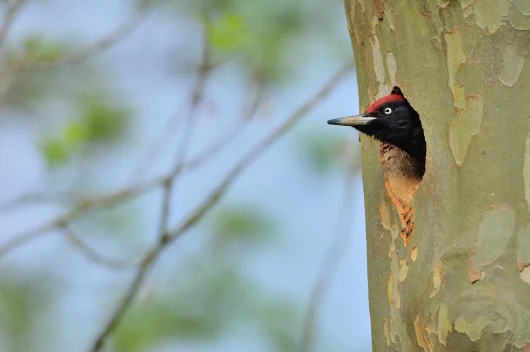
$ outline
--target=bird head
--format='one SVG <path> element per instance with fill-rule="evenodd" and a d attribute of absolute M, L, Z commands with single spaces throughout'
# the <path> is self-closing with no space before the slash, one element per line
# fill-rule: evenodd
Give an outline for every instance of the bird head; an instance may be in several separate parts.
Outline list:
<path fill-rule="evenodd" d="M 399 87 L 394 87 L 390 95 L 384 96 L 373 103 L 363 114 L 356 116 L 350 116 L 329 120 L 328 124 L 354 127 L 359 131 L 378 140 L 389 143 L 405 151 L 413 157 L 419 160 L 425 160 L 426 151 L 426 147 L 423 129 L 418 114 L 412 107 L 402 93 Z"/>

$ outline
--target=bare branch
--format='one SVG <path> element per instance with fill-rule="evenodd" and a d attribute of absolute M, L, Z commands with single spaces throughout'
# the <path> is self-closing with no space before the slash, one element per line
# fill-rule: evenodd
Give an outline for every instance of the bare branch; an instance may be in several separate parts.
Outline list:
<path fill-rule="evenodd" d="M 254 98 L 241 123 L 214 142 L 197 156 L 187 161 L 184 165 L 180 166 L 187 171 L 194 169 L 198 167 L 208 160 L 212 159 L 215 155 L 225 148 L 230 142 L 234 140 L 244 127 L 252 118 L 257 112 L 263 99 L 263 93 L 261 85 Z"/>
<path fill-rule="evenodd" d="M 169 232 L 168 236 L 169 240 L 173 240 L 181 235 L 198 222 L 222 197 L 226 192 L 232 183 L 240 174 L 244 170 L 275 142 L 288 131 L 304 116 L 329 94 L 334 87 L 349 73 L 353 70 L 353 63 L 350 63 L 333 76 L 327 84 L 303 105 L 299 108 L 279 126 L 270 133 L 266 138 L 247 153 L 232 169 L 220 184 L 215 188 L 201 205 L 179 226 Z"/>
<path fill-rule="evenodd" d="M 304 116 L 329 94 L 334 87 L 349 73 L 353 70 L 353 63 L 350 63 L 334 75 L 328 83 L 304 104 L 293 113 L 285 122 L 275 129 L 260 143 L 248 152 L 235 166 L 224 179 L 206 198 L 201 205 L 196 208 L 180 225 L 169 231 L 165 235 L 160 238 L 160 242 L 155 245 L 147 254 L 142 261 L 133 280 L 120 300 L 115 310 L 102 330 L 97 336 L 93 345 L 89 351 L 93 352 L 101 351 L 107 338 L 114 330 L 120 322 L 124 315 L 136 296 L 141 285 L 146 275 L 159 256 L 162 251 L 167 248 L 171 243 L 182 235 L 202 219 L 202 217 L 218 203 L 233 182 L 250 163 L 258 158 L 262 153 L 291 128 Z"/>
<path fill-rule="evenodd" d="M 7 6 L 2 23 L 0 27 L 0 56 L 4 48 L 12 25 L 18 14 L 25 4 L 27 0 L 10 0 L 7 5 Z"/>
<path fill-rule="evenodd" d="M 133 197 L 137 197 L 159 186 L 164 183 L 168 176 L 167 174 L 145 183 L 124 188 L 119 191 L 79 202 L 76 206 L 67 211 L 32 229 L 23 232 L 15 236 L 11 239 L 5 242 L 0 248 L 0 257 L 24 244 L 36 239 L 54 230 L 61 228 L 86 214 L 90 211 L 96 209 L 101 209 L 113 206 Z"/>
<path fill-rule="evenodd" d="M 326 252 L 316 279 L 311 291 L 304 321 L 303 329 L 300 347 L 300 352 L 311 352 L 316 336 L 315 328 L 318 318 L 318 312 L 325 298 L 325 296 L 348 246 L 351 231 L 349 221 L 352 210 L 353 189 L 352 182 L 357 169 L 355 165 L 356 163 L 354 153 L 349 153 L 349 169 L 345 176 L 343 195 L 339 209 L 340 213 L 337 220 L 336 233 Z"/>
<path fill-rule="evenodd" d="M 165 246 L 162 242 L 158 244 L 150 251 L 146 254 L 139 266 L 132 281 L 121 298 L 116 308 L 112 314 L 110 319 L 103 329 L 98 335 L 93 345 L 90 349 L 91 352 L 99 352 L 104 346 L 106 339 L 110 334 L 118 325 L 137 294 L 147 274 Z"/>
<path fill-rule="evenodd" d="M 152 0 L 143 0 L 140 6 L 139 5 L 132 16 L 113 31 L 102 38 L 94 42 L 81 47 L 70 52 L 65 53 L 52 60 L 37 60 L 33 58 L 23 58 L 15 59 L 12 63 L 12 70 L 17 73 L 23 72 L 29 68 L 45 68 L 76 64 L 81 63 L 86 60 L 105 51 L 124 39 L 133 32 L 145 17 L 149 11 Z"/>
<path fill-rule="evenodd" d="M 135 185 L 129 186 L 115 192 L 83 201 L 71 209 L 62 214 L 51 219 L 47 222 L 34 228 L 14 236 L 0 247 L 0 257 L 20 246 L 37 238 L 49 232 L 68 224 L 84 215 L 90 210 L 111 207 L 128 199 L 139 196 L 152 190 L 164 184 L 184 170 L 186 164 L 180 164 L 169 173 L 155 178 L 149 181 Z M 305 114 L 315 106 L 317 102 L 324 98 L 337 83 L 348 73 L 353 69 L 353 63 L 344 68 L 338 73 L 312 99 L 297 110 L 294 114 L 275 130 L 259 145 L 254 148 L 232 171 L 229 176 L 235 174 L 235 176 L 229 177 L 228 183 L 237 176 L 244 166 L 258 156 L 271 144 L 288 130 Z M 225 192 L 221 189 L 221 193 Z"/>
<path fill-rule="evenodd" d="M 175 169 L 182 169 L 187 151 L 187 147 L 191 133 L 195 126 L 196 122 L 194 116 L 198 108 L 203 101 L 206 82 L 209 77 L 218 65 L 212 64 L 210 48 L 210 44 L 206 28 L 203 28 L 203 43 L 200 63 L 197 69 L 197 77 L 192 87 L 190 95 L 188 99 L 190 107 L 189 108 L 187 122 L 187 129 L 183 134 L 182 141 L 177 150 L 176 162 Z M 174 133 L 174 126 L 185 109 L 185 106 L 179 106 L 160 132 L 155 139 L 155 141 L 140 160 L 137 167 L 134 171 L 133 175 L 138 175 L 145 166 L 145 162 L 153 159 L 154 155 L 157 151 L 157 147 L 161 145 L 159 141 L 166 141 L 166 134 Z M 173 187 L 171 184 L 169 188 Z"/>
<path fill-rule="evenodd" d="M 43 203 L 48 203 L 63 204 L 68 205 L 73 203 L 75 201 L 70 196 L 62 193 L 58 194 L 50 194 L 33 192 L 21 195 L 0 203 L 0 212 L 2 212 L 18 207 L 30 204 Z"/>
<path fill-rule="evenodd" d="M 203 29 L 203 46 L 201 60 L 197 77 L 196 82 L 192 91 L 189 114 L 186 122 L 186 126 L 183 132 L 182 138 L 177 149 L 174 159 L 176 163 L 176 169 L 184 162 L 197 122 L 195 116 L 197 110 L 203 100 L 206 82 L 212 68 L 210 64 L 210 44 L 206 29 Z M 158 235 L 161 240 L 167 228 L 171 211 L 171 204 L 170 200 L 176 187 L 177 179 L 176 174 L 174 171 L 175 176 L 168 178 L 164 184 L 161 216 Z"/>
<path fill-rule="evenodd" d="M 71 244 L 81 252 L 88 260 L 97 264 L 113 270 L 118 270 L 131 269 L 136 267 L 138 263 L 121 259 L 117 259 L 109 258 L 101 254 L 92 248 L 82 240 L 74 233 L 73 229 L 69 226 L 65 226 L 63 229 L 65 236 Z"/>
<path fill-rule="evenodd" d="M 161 215 L 159 224 L 158 233 L 159 241 L 153 249 L 147 253 L 138 267 L 135 277 L 122 297 L 106 326 L 96 339 L 91 351 L 98 351 L 102 348 L 107 337 L 116 327 L 122 319 L 128 308 L 134 299 L 150 268 L 161 252 L 168 244 L 165 234 L 170 214 L 170 199 L 174 189 L 176 180 L 176 176 L 180 173 L 196 122 L 194 118 L 195 113 L 203 98 L 205 84 L 208 76 L 211 71 L 209 42 L 205 33 L 204 38 L 203 53 L 196 82 L 192 91 L 190 109 L 187 121 L 187 127 L 183 134 L 183 138 L 178 148 L 176 157 L 177 165 L 163 183 L 163 194 Z"/>
<path fill-rule="evenodd" d="M 37 58 L 26 56 L 22 56 L 6 59 L 5 65 L 0 72 L 0 76 L 2 76 L 2 83 L 0 87 L 0 97 L 2 97 L 20 78 L 25 71 L 32 68 L 49 68 L 80 63 L 108 49 L 127 37 L 139 24 L 144 18 L 147 13 L 153 0 L 143 0 L 135 12 L 133 16 L 113 31 L 101 39 L 72 51 L 63 54 L 54 59 L 40 60 Z M 12 0 L 12 7 L 8 7 L 6 17 L 0 29 L 0 55 L 5 43 L 6 37 L 11 23 L 26 0 Z M 1 37 L 3 29 L 5 31 L 4 38 Z"/>

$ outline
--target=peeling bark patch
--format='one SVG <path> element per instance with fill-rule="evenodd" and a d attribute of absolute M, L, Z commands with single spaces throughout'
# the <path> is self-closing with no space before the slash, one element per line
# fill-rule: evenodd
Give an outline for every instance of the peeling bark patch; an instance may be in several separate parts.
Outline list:
<path fill-rule="evenodd" d="M 399 231 L 397 224 L 393 223 L 390 216 L 390 212 L 388 208 L 384 202 L 381 202 L 380 205 L 379 210 L 381 222 L 382 225 L 385 229 L 390 231 L 390 234 L 392 238 L 392 240 L 394 240 L 398 237 Z"/>
<path fill-rule="evenodd" d="M 456 115 L 449 127 L 449 144 L 451 149 L 457 166 L 461 167 L 465 159 L 472 137 L 476 135 L 480 132 L 484 107 L 484 99 L 478 95 L 468 95 L 466 99 L 465 107 L 457 111 Z"/>
<path fill-rule="evenodd" d="M 500 81 L 505 85 L 510 87 L 514 85 L 518 79 L 520 75 L 524 65 L 525 57 L 524 53 L 517 52 L 515 45 L 511 44 L 507 44 L 505 48 L 503 55 L 503 62 L 504 64 L 503 69 L 500 75 Z"/>
<path fill-rule="evenodd" d="M 447 339 L 448 335 L 452 330 L 452 325 L 449 319 L 448 307 L 442 303 L 439 308 L 438 315 L 437 333 L 439 342 L 447 347 Z"/>
<path fill-rule="evenodd" d="M 390 346 L 391 340 L 391 336 L 390 336 L 388 320 L 385 318 L 384 317 L 383 323 L 385 338 L 387 347 L 388 346 Z"/>
<path fill-rule="evenodd" d="M 523 262 L 517 261 L 517 268 L 519 273 L 520 271 L 520 273 L 526 268 L 530 266 L 530 262 Z"/>
<path fill-rule="evenodd" d="M 446 8 L 449 4 L 449 0 L 436 0 L 437 5 L 442 8 Z"/>
<path fill-rule="evenodd" d="M 515 243 L 516 251 L 516 258 L 518 262 L 530 263 L 530 224 L 527 225 L 519 229 L 516 234 L 516 239 Z"/>
<path fill-rule="evenodd" d="M 528 204 L 529 209 L 530 207 L 530 134 L 527 136 L 526 143 L 524 161 L 523 171 L 525 190 L 525 198 Z"/>
<path fill-rule="evenodd" d="M 394 86 L 398 83 L 396 83 L 397 63 L 395 57 L 391 51 L 387 51 L 387 66 L 390 77 L 390 81 L 392 86 Z"/>
<path fill-rule="evenodd" d="M 462 316 L 458 317 L 455 322 L 455 330 L 459 332 L 464 333 L 468 335 L 471 341 L 476 341 L 480 339 L 483 329 L 487 326 L 489 322 L 489 318 L 482 315 L 473 320 L 469 321 Z"/>
<path fill-rule="evenodd" d="M 383 19 L 383 14 L 385 10 L 384 7 L 384 0 L 375 0 L 374 3 L 374 9 L 376 13 L 378 18 L 381 20 Z"/>
<path fill-rule="evenodd" d="M 385 78 L 385 70 L 383 62 L 383 58 L 381 54 L 380 48 L 380 44 L 378 38 L 374 36 L 373 41 L 371 38 L 370 41 L 372 50 L 373 58 L 373 65 L 376 78 L 379 84 L 379 88 L 377 93 L 377 97 L 381 96 L 385 90 L 385 84 L 384 86 Z"/>
<path fill-rule="evenodd" d="M 433 290 L 431 294 L 430 293 L 430 298 L 432 298 L 437 295 L 445 281 L 445 277 L 446 273 L 445 266 L 440 262 L 435 266 L 433 274 Z"/>
<path fill-rule="evenodd" d="M 481 0 L 474 3 L 474 10 L 476 17 L 476 23 L 482 28 L 488 28 L 489 33 L 493 33 L 499 29 L 501 25 L 502 19 L 504 17 L 507 15 L 510 7 L 510 0 Z"/>
<path fill-rule="evenodd" d="M 371 24 L 371 33 L 375 35 L 376 33 L 377 26 L 379 25 L 380 19 L 375 12 L 372 17 Z"/>
<path fill-rule="evenodd" d="M 476 253 L 473 259 L 474 264 L 480 267 L 492 263 L 503 254 L 515 230 L 515 223 L 516 213 L 511 207 L 504 205 L 500 206 L 491 206 L 485 213 L 481 223 L 479 229 L 476 247 Z"/>
<path fill-rule="evenodd" d="M 508 18 L 510 25 L 514 28 L 520 30 L 529 30 L 530 28 L 530 16 L 525 15 L 518 10 L 516 6 L 511 6 L 509 11 Z"/>
<path fill-rule="evenodd" d="M 529 284 L 530 284 L 530 268 L 528 265 L 521 270 L 519 274 L 521 279 L 525 282 Z"/>
<path fill-rule="evenodd" d="M 386 229 L 391 231 L 392 229 L 390 215 L 389 211 L 384 202 L 380 202 L 379 207 L 379 213 L 381 221 L 382 226 Z"/>
<path fill-rule="evenodd" d="M 395 282 L 391 272 L 388 277 L 387 280 L 387 287 L 388 301 L 390 306 L 394 306 L 398 308 L 400 308 L 400 299 L 399 292 L 397 289 L 397 282 Z"/>
<path fill-rule="evenodd" d="M 359 4 L 361 5 L 362 13 L 365 13 L 365 0 L 358 0 Z"/>
<path fill-rule="evenodd" d="M 520 12 L 524 15 L 529 16 L 530 14 L 530 3 L 526 0 L 512 0 L 512 2 L 519 12 Z"/>
<path fill-rule="evenodd" d="M 411 251 L 411 256 L 412 262 L 415 262 L 417 258 L 418 254 L 418 250 L 417 246 L 414 246 Z"/>
<path fill-rule="evenodd" d="M 468 280 L 472 283 L 474 283 L 480 280 L 484 277 L 484 272 L 480 269 L 475 268 L 472 262 L 470 260 L 468 263 Z"/>
<path fill-rule="evenodd" d="M 424 322 L 420 319 L 419 315 L 417 315 L 414 321 L 414 325 L 415 329 L 416 337 L 418 344 L 421 347 L 425 350 L 426 346 L 426 342 L 424 336 Z"/>
<path fill-rule="evenodd" d="M 417 315 L 414 321 L 414 325 L 416 337 L 418 344 L 424 351 L 429 352 L 434 351 L 434 349 L 431 341 L 428 339 L 427 334 L 428 327 L 427 327 L 425 322 L 421 319 L 419 315 Z"/>
<path fill-rule="evenodd" d="M 401 259 L 399 260 L 400 264 L 399 277 L 399 281 L 403 282 L 406 279 L 408 272 L 409 267 L 408 266 L 407 259 Z"/>
<path fill-rule="evenodd" d="M 464 105 L 463 96 L 464 96 L 463 87 L 455 85 L 455 80 L 456 74 L 461 65 L 465 62 L 466 57 L 464 53 L 461 31 L 459 27 L 456 27 L 449 32 L 444 34 L 444 36 L 447 46 L 447 64 L 449 73 L 448 76 L 448 85 L 453 93 L 455 106 L 459 108 Z"/>
<path fill-rule="evenodd" d="M 395 23 L 394 15 L 390 8 L 388 10 L 385 5 L 385 12 L 386 18 L 388 22 L 389 26 L 392 31 L 395 31 L 396 28 Z"/>

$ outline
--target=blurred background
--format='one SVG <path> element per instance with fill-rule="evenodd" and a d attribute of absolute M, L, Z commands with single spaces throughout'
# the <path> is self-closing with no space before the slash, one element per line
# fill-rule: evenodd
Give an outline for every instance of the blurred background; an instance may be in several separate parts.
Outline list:
<path fill-rule="evenodd" d="M 0 39 L 0 351 L 194 351 L 371 351 L 367 288 L 363 202 L 357 133 L 349 129 L 327 126 L 326 119 L 359 112 L 357 89 L 349 36 L 342 1 L 308 0 L 158 0 L 146 1 L 118 0 L 4 0 Z"/>

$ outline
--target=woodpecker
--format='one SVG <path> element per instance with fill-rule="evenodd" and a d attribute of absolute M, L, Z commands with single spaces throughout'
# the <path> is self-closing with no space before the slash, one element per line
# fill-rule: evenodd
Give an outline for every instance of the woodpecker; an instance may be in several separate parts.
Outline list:
<path fill-rule="evenodd" d="M 376 100 L 361 116 L 350 116 L 329 120 L 328 124 L 354 127 L 361 132 L 380 141 L 380 158 L 383 172 L 384 186 L 399 214 L 402 226 L 401 235 L 405 247 L 410 242 L 415 226 L 414 221 L 413 198 L 425 172 L 426 145 L 424 133 L 418 113 L 412 107 L 402 93 L 399 87 L 393 87 L 391 94 Z"/>
<path fill-rule="evenodd" d="M 424 133 L 418 113 L 412 107 L 404 96 L 399 87 L 394 87 L 390 95 L 384 96 L 373 103 L 362 115 L 356 116 L 350 116 L 329 120 L 328 124 L 354 127 L 359 131 L 376 139 L 382 142 L 388 143 L 404 151 L 415 160 L 414 165 L 415 172 L 423 176 L 425 169 L 426 145 Z"/>

